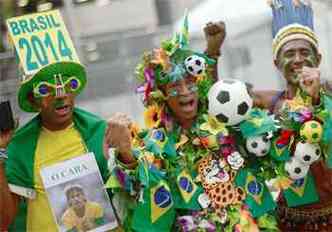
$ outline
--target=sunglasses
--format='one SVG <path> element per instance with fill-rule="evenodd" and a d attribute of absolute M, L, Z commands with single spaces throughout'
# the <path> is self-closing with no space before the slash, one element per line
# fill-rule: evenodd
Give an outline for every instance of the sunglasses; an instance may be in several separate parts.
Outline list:
<path fill-rule="evenodd" d="M 41 98 L 51 96 L 63 96 L 66 94 L 70 93 L 75 94 L 79 91 L 81 84 L 80 80 L 76 77 L 70 77 L 64 78 L 60 75 L 55 75 L 54 82 L 52 80 L 39 82 L 38 84 L 34 85 L 33 90 L 34 97 L 39 98 Z"/>
<path fill-rule="evenodd" d="M 183 91 L 181 86 L 175 86 L 173 87 L 168 89 L 167 91 L 167 95 L 171 97 L 174 97 L 179 96 L 182 91 Z M 196 83 L 195 82 L 191 82 L 191 83 L 186 84 L 186 88 L 191 92 L 193 93 L 198 91 L 198 88 Z"/>

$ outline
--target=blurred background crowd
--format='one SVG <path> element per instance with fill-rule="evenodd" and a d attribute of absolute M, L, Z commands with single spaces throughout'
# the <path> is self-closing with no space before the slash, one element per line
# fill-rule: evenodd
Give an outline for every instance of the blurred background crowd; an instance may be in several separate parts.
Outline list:
<path fill-rule="evenodd" d="M 16 92 L 19 81 L 15 54 L 7 37 L 5 19 L 25 14 L 53 9 L 60 9 L 82 63 L 86 66 L 88 74 L 88 86 L 85 91 L 78 99 L 78 105 L 103 117 L 107 118 L 115 112 L 124 112 L 131 116 L 135 121 L 142 122 L 141 114 L 143 107 L 139 98 L 135 93 L 135 86 L 134 69 L 143 52 L 159 46 L 161 40 L 170 38 L 182 19 L 185 9 L 189 9 L 189 27 L 191 47 L 203 51 L 205 47 L 203 28 L 207 22 L 222 20 L 226 23 L 227 36 L 219 62 L 219 78 L 235 78 L 251 83 L 258 89 L 282 89 L 284 84 L 282 79 L 273 67 L 271 45 L 272 40 L 271 25 L 271 11 L 265 0 L 0 0 L 0 100 L 10 100 L 16 115 L 20 118 L 21 124 L 32 116 L 21 112 L 17 105 Z M 315 29 L 320 41 L 320 47 L 323 57 L 321 68 L 322 79 L 332 79 L 332 0 L 313 0 L 313 5 L 315 16 Z"/>

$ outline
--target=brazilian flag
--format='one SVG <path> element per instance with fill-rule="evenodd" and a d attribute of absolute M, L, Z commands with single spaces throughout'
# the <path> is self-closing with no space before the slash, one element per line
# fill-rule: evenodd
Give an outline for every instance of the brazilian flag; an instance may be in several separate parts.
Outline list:
<path fill-rule="evenodd" d="M 238 174 L 235 181 L 236 185 L 243 188 L 245 190 L 246 194 L 245 204 L 248 206 L 251 213 L 254 218 L 258 218 L 266 213 L 275 209 L 276 205 L 267 187 L 264 182 L 258 179 L 247 169 L 241 169 Z"/>
<path fill-rule="evenodd" d="M 157 129 L 152 129 L 147 135 L 144 139 L 146 149 L 151 152 L 157 155 L 162 156 L 160 155 L 165 155 L 168 157 L 176 157 L 177 153 L 176 152 L 175 145 L 173 137 L 168 135 L 165 130 L 164 128 L 159 128 Z"/>
<path fill-rule="evenodd" d="M 198 199 L 199 195 L 203 193 L 204 191 L 202 187 L 197 185 L 196 184 L 193 180 L 193 178 L 189 171 L 185 169 L 181 170 L 177 170 L 176 172 L 176 176 L 173 177 L 176 179 L 174 186 L 172 186 L 173 194 L 176 208 L 185 209 L 196 210 L 200 210 L 201 208 L 200 203 L 199 205 Z"/>
<path fill-rule="evenodd" d="M 323 100 L 324 105 L 325 109 L 324 112 L 321 112 L 323 116 L 322 117 L 324 122 L 323 125 L 323 132 L 322 141 L 324 145 L 324 149 L 326 154 L 326 162 L 329 168 L 332 168 L 332 120 L 332 100 L 331 96 L 324 95 Z"/>
<path fill-rule="evenodd" d="M 143 200 L 139 201 L 134 211 L 132 223 L 132 229 L 139 232 L 153 232 L 160 231 L 166 232 L 170 231 L 175 220 L 175 212 L 173 196 L 172 196 L 170 188 L 166 180 L 162 178 L 162 176 L 150 169 L 149 174 L 149 187 L 144 189 L 143 196 Z"/>
<path fill-rule="evenodd" d="M 314 203 L 318 201 L 319 197 L 316 190 L 314 179 L 312 175 L 309 171 L 306 177 L 301 179 L 295 180 L 288 189 L 284 190 L 283 194 L 286 200 L 288 207 L 294 207 L 302 205 Z"/>
<path fill-rule="evenodd" d="M 278 161 L 286 161 L 290 159 L 290 153 L 292 144 L 294 140 L 293 136 L 292 138 L 291 136 L 290 141 L 288 144 L 281 145 L 277 144 L 277 142 L 279 138 L 278 137 L 274 139 L 273 138 L 271 145 L 271 149 L 270 154 L 272 158 Z"/>

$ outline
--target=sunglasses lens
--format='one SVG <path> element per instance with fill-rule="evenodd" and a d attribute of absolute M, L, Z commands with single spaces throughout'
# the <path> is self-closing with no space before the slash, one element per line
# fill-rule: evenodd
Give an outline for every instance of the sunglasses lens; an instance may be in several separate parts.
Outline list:
<path fill-rule="evenodd" d="M 197 92 L 198 91 L 198 87 L 195 85 L 193 85 L 189 87 L 189 90 L 192 92 Z"/>
<path fill-rule="evenodd" d="M 70 86 L 72 90 L 76 90 L 79 86 L 78 80 L 76 79 L 71 79 L 70 82 Z"/>
<path fill-rule="evenodd" d="M 76 77 L 72 77 L 67 80 L 65 85 L 66 91 L 73 93 L 77 91 L 80 87 L 81 83 L 80 83 L 79 79 L 76 78 Z"/>
<path fill-rule="evenodd" d="M 168 93 L 168 95 L 172 97 L 176 97 L 178 95 L 178 91 L 174 88 L 175 89 L 170 89 Z"/>
<path fill-rule="evenodd" d="M 47 85 L 43 84 L 42 84 L 38 87 L 38 91 L 41 96 L 45 96 L 48 95 L 49 91 L 49 89 Z"/>

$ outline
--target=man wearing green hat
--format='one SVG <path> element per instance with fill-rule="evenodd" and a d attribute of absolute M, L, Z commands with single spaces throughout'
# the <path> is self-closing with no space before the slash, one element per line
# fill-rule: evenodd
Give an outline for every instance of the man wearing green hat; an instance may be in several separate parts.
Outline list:
<path fill-rule="evenodd" d="M 1 210 L 1 228 L 6 230 L 13 221 L 20 205 L 18 220 L 10 228 L 15 231 L 21 230 L 36 231 L 57 231 L 57 230 L 42 182 L 40 172 L 41 168 L 90 152 L 94 153 L 99 169 L 104 180 L 108 177 L 107 161 L 104 157 L 104 138 L 107 125 L 104 121 L 94 115 L 75 107 L 75 98 L 84 88 L 86 84 L 86 73 L 84 68 L 81 64 L 74 62 L 59 62 L 45 66 L 30 78 L 23 81 L 18 92 L 19 107 L 26 112 L 38 112 L 38 115 L 17 131 L 8 146 L 8 160 L 0 163 L 1 197 L 1 208 L 7 210 Z M 21 198 L 26 199 L 27 207 L 22 204 Z"/>

